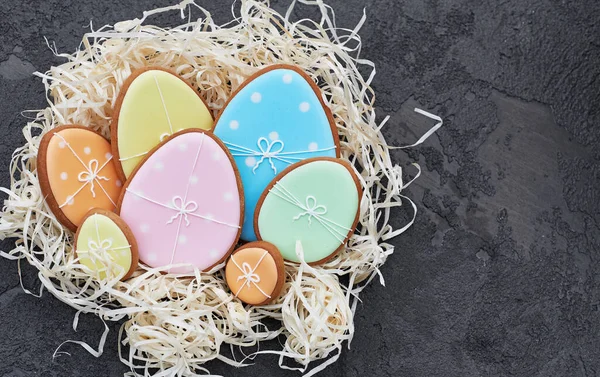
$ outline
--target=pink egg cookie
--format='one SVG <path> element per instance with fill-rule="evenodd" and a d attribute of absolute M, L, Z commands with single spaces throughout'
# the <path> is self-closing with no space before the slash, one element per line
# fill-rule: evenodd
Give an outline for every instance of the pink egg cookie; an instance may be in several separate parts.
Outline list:
<path fill-rule="evenodd" d="M 224 261 L 234 248 L 239 238 L 243 221 L 243 193 L 238 173 L 234 166 L 231 155 L 217 138 L 200 130 L 186 130 L 175 134 L 152 150 L 133 173 L 124 188 L 118 204 L 118 210 L 122 218 L 130 227 L 137 240 L 140 260 L 151 267 L 160 267 L 178 264 L 190 265 L 163 269 L 167 272 L 186 274 L 192 272 L 194 267 L 205 271 Z"/>

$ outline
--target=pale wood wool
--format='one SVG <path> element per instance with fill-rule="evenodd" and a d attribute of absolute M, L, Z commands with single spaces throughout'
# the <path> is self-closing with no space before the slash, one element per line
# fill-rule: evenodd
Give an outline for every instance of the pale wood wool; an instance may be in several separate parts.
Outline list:
<path fill-rule="evenodd" d="M 135 375 L 143 375 L 145 368 L 159 368 L 166 375 L 190 376 L 205 370 L 203 364 L 215 358 L 234 365 L 250 364 L 240 353 L 235 360 L 218 353 L 222 346 L 253 347 L 259 342 L 282 336 L 286 338 L 280 353 L 280 367 L 292 359 L 299 363 L 298 369 L 305 371 L 315 361 L 330 357 L 308 373 L 315 373 L 337 359 L 344 341 L 351 339 L 354 330 L 353 315 L 363 286 L 379 275 L 379 269 L 394 250 L 387 240 L 405 231 L 412 223 L 395 230 L 388 222 L 391 209 L 414 211 L 403 191 L 410 183 L 402 180 L 402 168 L 391 161 L 389 148 L 381 133 L 382 124 L 377 124 L 374 108 L 374 94 L 370 86 L 374 75 L 373 63 L 357 55 L 361 44 L 357 32 L 365 21 L 364 16 L 354 30 L 333 30 L 334 14 L 321 3 L 322 19 L 293 21 L 269 8 L 264 1 L 243 0 L 234 21 L 220 27 L 192 1 L 185 0 L 181 4 L 147 12 L 139 19 L 121 22 L 86 34 L 80 50 L 66 56 L 69 61 L 40 75 L 49 96 L 49 106 L 22 129 L 27 143 L 15 151 L 11 165 L 11 183 L 0 223 L 0 237 L 15 237 L 19 242 L 4 256 L 25 259 L 40 271 L 39 277 L 45 288 L 78 311 L 97 314 L 104 320 L 115 321 L 127 317 L 121 337 L 132 349 L 121 357 Z M 353 164 L 363 190 L 360 205 L 358 228 L 345 247 L 323 266 L 312 267 L 304 263 L 286 265 L 286 281 L 278 299 L 263 308 L 245 307 L 227 290 L 220 264 L 207 273 L 196 271 L 192 277 L 179 278 L 142 265 L 128 281 L 95 281 L 76 262 L 73 250 L 73 234 L 60 224 L 44 202 L 34 164 L 40 141 L 39 133 L 64 124 L 85 124 L 109 138 L 114 103 L 123 84 L 134 70 L 146 66 L 159 66 L 173 71 L 197 89 L 215 116 L 233 91 L 261 67 L 278 63 L 295 64 L 318 83 L 325 103 L 331 110 L 340 141 L 341 157 Z M 180 27 L 166 29 L 152 25 L 152 14 L 170 12 L 175 20 L 181 13 L 185 16 Z M 260 325 L 268 317 L 282 322 L 278 330 Z M 97 349 L 87 348 L 99 356 L 106 338 L 106 330 Z M 339 275 L 346 275 L 348 285 L 339 285 Z M 302 246 L 298 245 L 296 252 L 302 257 Z M 361 76 L 359 68 L 368 75 Z"/>

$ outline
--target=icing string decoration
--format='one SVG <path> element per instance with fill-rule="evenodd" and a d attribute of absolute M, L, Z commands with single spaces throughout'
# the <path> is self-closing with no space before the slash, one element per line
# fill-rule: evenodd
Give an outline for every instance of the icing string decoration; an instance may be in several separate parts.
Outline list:
<path fill-rule="evenodd" d="M 159 139 L 161 142 L 174 133 L 171 118 L 169 114 L 167 106 L 165 102 L 163 93 L 158 81 L 157 77 L 155 73 L 153 73 L 153 79 L 155 83 L 157 90 L 159 94 L 161 104 L 162 104 L 169 128 L 169 132 L 162 133 L 159 137 Z M 126 161 L 145 156 L 149 152 L 144 152 L 127 157 L 122 157 L 118 159 L 121 161 Z"/>
<path fill-rule="evenodd" d="M 319 222 L 327 231 L 341 243 L 344 243 L 348 233 L 352 230 L 331 220 L 324 216 L 327 212 L 326 206 L 321 205 L 317 205 L 317 200 L 314 196 L 310 195 L 305 198 L 304 204 L 279 182 L 278 182 L 268 191 L 285 201 L 299 208 L 302 211 L 292 219 L 295 221 L 299 220 L 303 216 L 307 215 L 309 226 L 311 222 L 312 217 Z"/>
<path fill-rule="evenodd" d="M 162 91 L 157 79 L 156 74 L 153 74 L 153 78 L 156 85 L 165 114 L 167 119 L 170 132 L 168 133 L 163 133 L 160 137 L 161 142 L 165 137 L 167 137 L 173 134 L 173 129 L 171 120 L 164 98 Z"/>
<path fill-rule="evenodd" d="M 77 196 L 88 184 L 93 197 L 95 198 L 96 194 L 94 190 L 95 184 L 97 184 L 112 204 L 116 207 L 116 205 L 99 180 L 109 181 L 109 178 L 99 175 L 99 174 L 109 163 L 112 159 L 112 154 L 100 167 L 97 159 L 91 159 L 87 165 L 74 150 L 64 137 L 58 133 L 54 134 L 63 141 L 65 145 L 82 165 L 84 169 L 78 175 L 78 180 L 83 183 L 76 192 L 68 197 L 64 203 L 59 206 L 59 209 L 69 204 L 73 198 Z"/>
<path fill-rule="evenodd" d="M 87 171 L 83 171 L 78 174 L 78 180 L 86 184 L 90 183 L 90 189 L 93 197 L 95 198 L 96 196 L 94 189 L 94 180 L 103 180 L 108 181 L 109 179 L 107 177 L 98 175 L 100 170 L 98 160 L 93 159 L 88 162 Z M 110 159 L 104 164 L 106 165 Z"/>
<path fill-rule="evenodd" d="M 144 152 L 137 154 L 127 157 L 123 157 L 119 158 L 119 161 L 126 161 L 141 157 L 145 156 L 148 152 Z M 160 138 L 161 142 L 165 136 L 170 136 L 167 134 L 162 134 Z"/>
<path fill-rule="evenodd" d="M 111 249 L 112 245 L 112 240 L 108 239 L 104 239 L 104 240 L 97 242 L 94 240 L 89 240 L 88 242 L 88 246 L 90 250 L 90 251 L 101 252 L 105 252 Z"/>
<path fill-rule="evenodd" d="M 166 224 L 170 224 L 179 217 L 182 216 L 186 222 L 186 226 L 189 226 L 190 223 L 188 218 L 188 214 L 192 213 L 198 209 L 198 205 L 195 201 L 191 200 L 189 202 L 185 202 L 184 199 L 179 196 L 175 196 L 172 200 L 173 205 L 173 209 L 178 210 L 178 213 L 172 217 Z"/>
<path fill-rule="evenodd" d="M 256 175 L 256 171 L 265 160 L 267 159 L 274 174 L 277 174 L 277 169 L 273 162 L 273 159 L 290 165 L 294 163 L 306 159 L 293 155 L 304 154 L 317 153 L 326 151 L 335 150 L 335 146 L 327 148 L 289 152 L 282 152 L 285 146 L 284 142 L 278 139 L 270 141 L 264 137 L 260 137 L 257 142 L 258 151 L 239 145 L 224 141 L 224 143 L 230 150 L 233 157 L 261 157 L 252 167 L 252 172 Z"/>
<path fill-rule="evenodd" d="M 325 215 L 327 212 L 327 208 L 323 205 L 318 205 L 315 197 L 311 195 L 306 197 L 305 204 L 306 211 L 302 212 L 293 218 L 294 221 L 299 220 L 302 216 L 308 215 L 308 221 L 309 225 L 312 224 L 312 218 L 316 216 Z"/>
<path fill-rule="evenodd" d="M 233 228 L 240 228 L 240 226 L 236 224 L 233 224 L 217 220 L 211 217 L 202 215 L 194 212 L 199 208 L 195 208 L 194 210 L 183 210 L 171 204 L 164 204 L 154 200 L 142 194 L 128 188 L 127 187 L 126 191 L 140 198 L 165 208 L 173 210 L 178 213 L 172 217 L 176 218 L 180 216 L 182 212 L 185 212 L 183 216 L 187 221 L 187 216 L 192 216 L 219 224 L 227 226 Z M 197 202 L 191 201 L 186 203 L 188 205 Z M 167 224 L 174 222 L 169 220 Z M 175 200 L 178 196 L 172 198 Z"/>
<path fill-rule="evenodd" d="M 269 253 L 265 250 L 261 257 L 255 266 L 252 268 L 248 262 L 244 262 L 240 265 L 235 259 L 235 255 L 231 259 L 232 263 L 241 271 L 243 275 L 239 276 L 236 281 L 243 281 L 243 283 L 235 293 L 236 298 L 240 293 L 245 287 L 250 287 L 252 283 L 255 288 L 259 290 L 265 297 L 270 299 L 272 297 L 263 291 L 258 284 L 261 280 L 259 275 L 255 273 L 258 268 L 264 259 Z"/>
<path fill-rule="evenodd" d="M 113 248 L 112 239 L 104 239 L 98 242 L 91 240 L 88 241 L 88 250 L 77 250 L 77 254 L 87 254 L 93 264 L 104 261 L 107 256 L 110 260 L 115 261 L 113 255 L 108 251 L 115 251 L 126 250 L 130 249 L 130 245 L 125 246 L 116 248 Z M 108 272 L 108 268 L 105 266 L 96 270 L 98 272 Z M 116 265 L 118 267 L 122 267 L 117 265 Z"/>
<path fill-rule="evenodd" d="M 260 159 L 253 168 L 253 174 L 256 170 L 265 159 L 268 159 L 269 163 L 275 174 L 277 171 L 273 163 L 272 158 L 278 158 L 277 155 L 282 152 L 284 147 L 284 143 L 280 140 L 274 140 L 269 142 L 266 138 L 262 137 L 258 139 L 257 145 L 262 155 Z M 277 145 L 277 149 L 273 149 Z"/>

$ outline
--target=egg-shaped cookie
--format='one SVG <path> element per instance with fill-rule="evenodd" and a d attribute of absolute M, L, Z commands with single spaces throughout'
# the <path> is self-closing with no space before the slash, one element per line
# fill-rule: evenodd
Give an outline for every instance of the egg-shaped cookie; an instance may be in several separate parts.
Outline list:
<path fill-rule="evenodd" d="M 286 65 L 274 65 L 260 71 L 250 78 L 233 94 L 216 121 L 214 132 L 229 149 L 233 156 L 241 177 L 245 195 L 245 222 L 243 226 L 241 238 L 247 241 L 256 240 L 252 220 L 257 202 L 266 187 L 277 174 L 290 165 L 305 159 L 323 156 L 332 157 L 339 157 L 339 140 L 331 112 L 322 100 L 322 93 L 309 76 L 297 67 Z"/>
<path fill-rule="evenodd" d="M 42 193 L 50 208 L 60 222 L 71 231 L 76 231 L 88 211 L 93 208 L 97 208 L 113 211 L 121 191 L 122 182 L 118 176 L 110 144 L 104 137 L 88 128 L 77 126 L 62 126 L 51 130 L 44 135 L 40 143 L 37 159 L 38 176 Z"/>
<path fill-rule="evenodd" d="M 280 253 L 275 246 L 267 242 L 259 241 L 255 241 L 244 245 L 234 251 L 227 262 L 225 271 L 226 281 L 233 294 L 242 301 L 248 304 L 255 305 L 264 305 L 274 300 L 278 297 L 285 280 L 285 275 L 284 262 Z"/>
<path fill-rule="evenodd" d="M 343 247 L 354 230 L 358 221 L 360 201 L 362 190 L 358 179 L 351 165 L 347 162 L 340 159 L 328 158 L 316 158 L 306 160 L 291 166 L 278 175 L 270 184 L 259 200 L 255 213 L 254 222 L 257 238 L 273 244 L 278 248 L 285 260 L 296 262 L 300 261 L 296 253 L 296 243 L 300 241 L 304 254 L 304 261 L 313 264 L 320 264 L 330 259 L 337 251 Z"/>
<path fill-rule="evenodd" d="M 148 154 L 129 179 L 119 201 L 119 214 L 127 222 L 136 238 L 141 261 L 152 267 L 165 267 L 164 271 L 183 274 L 192 273 L 194 269 L 207 270 L 226 259 L 238 241 L 243 219 L 243 191 L 232 158 L 219 140 L 211 134 L 198 130 L 184 130 L 172 136 Z M 168 267 L 177 264 L 181 266 Z"/>
<path fill-rule="evenodd" d="M 134 71 L 124 84 L 115 103 L 111 128 L 111 137 L 113 144 L 113 153 L 119 162 L 118 169 L 122 180 L 128 178 L 147 153 L 166 138 L 183 129 L 195 128 L 209 130 L 213 127 L 213 117 L 206 104 L 197 91 L 177 75 L 167 70 L 156 67 L 149 67 Z"/>
<path fill-rule="evenodd" d="M 90 270 L 95 278 L 100 280 L 117 278 L 123 280 L 129 278 L 138 266 L 138 253 L 136 240 L 128 226 L 121 218 L 112 212 L 93 208 L 85 217 L 75 236 L 75 251 L 80 262 Z"/>

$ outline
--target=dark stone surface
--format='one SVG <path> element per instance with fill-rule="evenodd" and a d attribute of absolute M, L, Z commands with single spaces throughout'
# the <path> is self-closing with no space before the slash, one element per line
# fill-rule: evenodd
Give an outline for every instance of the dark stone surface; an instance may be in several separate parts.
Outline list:
<path fill-rule="evenodd" d="M 429 122 L 411 111 L 417 105 L 444 116 L 446 126 L 422 146 L 407 153 L 397 151 L 394 157 L 401 165 L 416 160 L 424 167 L 423 177 L 408 191 L 419 207 L 419 218 L 410 230 L 393 241 L 398 249 L 382 270 L 388 286 L 372 285 L 364 292 L 356 317 L 356 333 L 350 350 L 345 350 L 337 364 L 320 375 L 325 376 L 600 376 L 600 232 L 600 106 L 600 5 L 594 0 L 570 1 L 546 0 L 437 0 L 331 0 L 341 26 L 354 26 L 365 6 L 368 20 L 363 29 L 363 55 L 377 63 L 375 86 L 379 116 L 392 115 L 385 132 L 390 144 L 405 145 L 425 130 Z M 7 186 L 9 154 L 22 143 L 20 110 L 45 107 L 42 84 L 29 74 L 60 62 L 45 45 L 44 36 L 56 43 L 59 51 L 75 50 L 91 18 L 96 26 L 141 16 L 142 11 L 165 1 L 13 0 L 0 2 L 0 157 L 0 185 Z M 117 324 L 112 325 L 104 354 L 98 360 L 77 346 L 63 347 L 73 355 L 51 359 L 54 351 L 65 339 L 80 339 L 96 344 L 103 325 L 92 316 L 82 316 L 78 333 L 71 328 L 74 311 L 46 293 L 40 300 L 25 294 L 19 286 L 16 263 L 0 259 L 0 376 L 116 376 L 128 371 L 117 359 Z M 257 375 L 286 376 L 295 374 L 277 369 L 275 357 L 263 356 L 250 369 L 236 370 L 215 362 L 208 365 L 212 372 L 227 376 Z M 229 2 L 204 2 L 222 22 L 229 16 Z M 24 267 L 24 284 L 31 289 L 39 286 L 34 270 Z M 408 209 L 397 209 L 393 222 L 399 226 L 409 214 Z M 316 17 L 316 13 L 301 6 L 296 15 Z M 281 10 L 289 1 L 272 2 Z"/>

